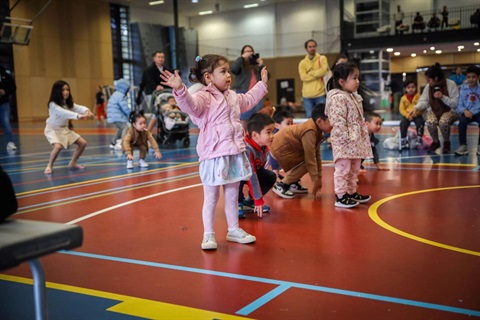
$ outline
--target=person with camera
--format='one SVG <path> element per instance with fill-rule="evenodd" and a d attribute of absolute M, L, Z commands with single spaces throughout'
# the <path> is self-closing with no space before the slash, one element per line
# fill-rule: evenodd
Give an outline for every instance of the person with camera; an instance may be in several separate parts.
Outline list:
<path fill-rule="evenodd" d="M 251 89 L 257 82 L 261 80 L 261 71 L 264 66 L 263 61 L 259 54 L 255 52 L 251 45 L 244 45 L 241 50 L 241 56 L 234 61 L 230 69 L 231 73 L 236 76 L 233 88 L 237 93 L 245 93 Z M 241 114 L 240 120 L 244 123 L 254 114 L 261 110 L 263 106 L 263 99 L 252 109 L 247 112 Z M 268 74 L 268 78 L 270 78 L 270 74 Z"/>
<path fill-rule="evenodd" d="M 409 116 L 417 117 L 422 110 L 427 110 L 424 116 L 428 130 L 433 142 L 427 151 L 434 152 L 440 147 L 438 131 L 437 127 L 440 129 L 444 142 L 442 153 L 447 154 L 451 152 L 450 135 L 450 126 L 454 121 L 458 120 L 457 108 L 459 99 L 459 92 L 457 86 L 454 81 L 446 78 L 441 68 L 441 66 L 438 62 L 434 65 L 430 66 L 425 73 L 427 83 L 414 109 L 410 112 Z"/>

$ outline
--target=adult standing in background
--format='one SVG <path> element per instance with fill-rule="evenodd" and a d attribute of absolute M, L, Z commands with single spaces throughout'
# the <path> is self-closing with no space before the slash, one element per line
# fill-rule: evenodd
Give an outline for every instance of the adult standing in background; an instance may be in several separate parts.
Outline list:
<path fill-rule="evenodd" d="M 15 82 L 12 76 L 6 72 L 6 69 L 2 66 L 0 66 L 0 120 L 2 124 L 4 131 L 4 135 L 6 143 L 7 141 L 6 148 L 8 150 L 16 150 L 17 148 L 13 140 L 13 135 L 11 126 L 10 121 L 10 95 L 16 91 L 16 87 Z"/>
<path fill-rule="evenodd" d="M 400 34 L 398 33 L 403 34 L 403 31 L 402 31 L 398 29 L 403 23 L 404 16 L 404 12 L 401 10 L 401 6 L 399 5 L 397 5 L 397 10 L 395 14 L 394 13 L 395 29 L 395 35 Z"/>
<path fill-rule="evenodd" d="M 247 93 L 257 82 L 261 80 L 261 71 L 264 66 L 262 58 L 256 53 L 251 45 L 244 45 L 241 50 L 241 56 L 236 59 L 231 66 L 230 71 L 236 76 L 233 88 L 236 93 Z M 263 102 L 262 100 L 252 109 L 240 115 L 240 120 L 244 123 L 254 114 L 261 110 L 263 106 Z M 268 76 L 270 79 L 270 74 Z"/>
<path fill-rule="evenodd" d="M 136 103 L 139 107 L 142 103 L 142 97 L 143 92 L 145 92 L 145 100 L 143 103 L 146 104 L 146 108 L 144 107 L 140 108 L 140 110 L 146 110 L 147 113 L 153 112 L 152 117 L 149 122 L 148 129 L 150 132 L 155 125 L 157 121 L 156 120 L 155 113 L 150 109 L 151 105 L 152 93 L 155 91 L 161 91 L 166 88 L 160 84 L 161 80 L 160 75 L 162 71 L 166 70 L 171 71 L 165 67 L 165 56 L 164 52 L 160 51 L 156 51 L 151 55 L 153 62 L 143 71 L 142 79 L 139 88 L 138 94 L 136 98 Z"/>
<path fill-rule="evenodd" d="M 325 85 L 323 78 L 328 70 L 328 61 L 326 57 L 317 53 L 317 42 L 312 39 L 305 41 L 304 46 L 307 52 L 307 54 L 303 60 L 301 60 L 298 67 L 300 78 L 303 83 L 302 93 L 303 99 L 303 106 L 305 110 L 305 118 L 311 118 L 313 107 L 321 103 L 326 103 L 326 94 Z"/>
<path fill-rule="evenodd" d="M 443 29 L 445 24 L 445 28 L 449 27 L 448 26 L 448 16 L 449 12 L 448 11 L 447 6 L 443 6 L 443 8 L 441 12 L 440 12 L 442 16 L 441 29 Z"/>

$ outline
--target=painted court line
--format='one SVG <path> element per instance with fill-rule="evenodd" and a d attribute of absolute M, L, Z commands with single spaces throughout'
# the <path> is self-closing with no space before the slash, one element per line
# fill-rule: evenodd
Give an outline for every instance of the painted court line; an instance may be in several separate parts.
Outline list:
<path fill-rule="evenodd" d="M 118 262 L 127 263 L 152 267 L 210 275 L 235 279 L 271 284 L 279 286 L 247 306 L 237 311 L 237 314 L 246 315 L 254 311 L 273 299 L 285 291 L 290 288 L 296 288 L 342 295 L 348 296 L 411 306 L 461 314 L 472 316 L 480 317 L 480 311 L 460 308 L 406 299 L 385 296 L 321 286 L 309 285 L 298 283 L 252 276 L 248 276 L 224 272 L 188 267 L 132 259 L 74 251 L 60 251 L 59 253 L 70 255 L 90 258 Z"/>

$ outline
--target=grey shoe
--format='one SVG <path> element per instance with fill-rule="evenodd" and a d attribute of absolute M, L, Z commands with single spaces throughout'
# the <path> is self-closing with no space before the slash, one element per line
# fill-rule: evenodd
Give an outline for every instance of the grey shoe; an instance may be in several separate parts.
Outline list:
<path fill-rule="evenodd" d="M 455 152 L 456 155 L 467 155 L 468 153 L 468 149 L 467 145 L 460 145 L 456 151 Z"/>
<path fill-rule="evenodd" d="M 205 250 L 213 250 L 217 249 L 217 244 L 215 238 L 215 233 L 205 233 L 203 239 L 201 246 L 202 249 Z"/>
<path fill-rule="evenodd" d="M 235 242 L 243 244 L 246 244 L 251 243 L 256 241 L 256 237 L 247 233 L 242 229 L 241 228 L 237 228 L 237 229 L 228 232 L 226 237 L 227 241 Z"/>

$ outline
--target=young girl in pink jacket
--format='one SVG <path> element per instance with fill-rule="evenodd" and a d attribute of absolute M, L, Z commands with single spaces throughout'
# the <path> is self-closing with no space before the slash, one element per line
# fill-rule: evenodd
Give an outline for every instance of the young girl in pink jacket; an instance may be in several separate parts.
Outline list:
<path fill-rule="evenodd" d="M 331 132 L 331 140 L 334 162 L 334 185 L 336 197 L 335 207 L 350 208 L 362 203 L 369 201 L 371 197 L 367 195 L 362 195 L 357 193 L 357 179 L 362 159 L 373 158 L 368 131 L 365 123 L 362 105 L 362 98 L 356 93 L 360 84 L 359 79 L 359 70 L 354 63 L 348 62 L 343 64 L 339 64 L 334 67 L 333 74 L 327 85 L 328 92 L 325 112 L 333 128 Z"/>
<path fill-rule="evenodd" d="M 177 71 L 173 74 L 168 71 L 163 71 L 161 77 L 165 81 L 161 84 L 172 87 L 175 98 L 181 110 L 189 114 L 192 120 L 200 129 L 197 146 L 200 164 L 199 171 L 204 190 L 204 201 L 202 213 L 204 228 L 204 235 L 201 248 L 205 250 L 217 249 L 217 244 L 215 239 L 214 224 L 215 209 L 220 196 L 220 186 L 224 186 L 225 212 L 228 226 L 227 241 L 245 244 L 255 242 L 256 238 L 239 228 L 237 208 L 237 200 L 240 181 L 251 178 L 252 170 L 245 153 L 244 131 L 240 121 L 240 114 L 252 109 L 267 93 L 267 83 L 268 77 L 266 67 L 261 70 L 261 80 L 245 94 L 238 94 L 230 89 L 231 77 L 228 59 L 222 56 L 210 54 L 202 57 L 197 57 L 195 66 L 190 70 L 189 80 L 194 83 L 199 82 L 205 86 L 193 94 L 189 93 Z"/>

